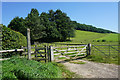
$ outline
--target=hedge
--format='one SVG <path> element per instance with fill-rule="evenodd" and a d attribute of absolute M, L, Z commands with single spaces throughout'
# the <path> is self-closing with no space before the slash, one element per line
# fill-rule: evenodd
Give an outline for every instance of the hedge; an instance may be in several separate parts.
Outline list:
<path fill-rule="evenodd" d="M 2 40 L 2 49 L 4 50 L 13 49 L 17 49 L 22 47 L 20 46 L 26 46 L 27 45 L 27 41 L 25 36 L 22 34 L 13 30 L 11 30 L 11 29 L 4 26 L 3 25 L 2 32 L 2 37 L 3 35 Z"/>

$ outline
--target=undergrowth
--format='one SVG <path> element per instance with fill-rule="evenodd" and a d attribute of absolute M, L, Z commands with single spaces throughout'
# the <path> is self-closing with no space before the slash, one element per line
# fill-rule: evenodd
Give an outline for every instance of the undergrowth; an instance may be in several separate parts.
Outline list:
<path fill-rule="evenodd" d="M 56 66 L 51 63 L 42 63 L 32 60 L 28 60 L 25 58 L 16 58 L 14 57 L 8 60 L 3 61 L 2 64 L 2 80 L 12 79 L 17 80 L 22 80 L 26 79 L 24 80 L 28 79 L 26 80 L 30 79 L 43 78 L 60 78 L 62 77 L 62 73 L 60 68 Z"/>

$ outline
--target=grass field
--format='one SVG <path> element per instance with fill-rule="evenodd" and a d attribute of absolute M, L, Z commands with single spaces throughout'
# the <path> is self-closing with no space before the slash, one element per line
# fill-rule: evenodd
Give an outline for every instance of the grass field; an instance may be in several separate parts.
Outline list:
<path fill-rule="evenodd" d="M 43 43 L 38 46 L 49 45 L 56 46 L 60 47 L 58 46 L 64 46 L 66 45 L 61 45 L 61 43 L 66 44 L 74 44 L 72 43 L 77 44 L 86 44 L 91 43 L 93 45 L 118 45 L 118 34 L 110 33 L 100 33 L 90 32 L 86 31 L 76 30 L 75 34 L 76 36 L 69 41 L 62 42 L 58 42 L 48 43 L 50 44 L 46 43 Z M 113 47 L 106 46 L 108 47 L 97 46 L 98 49 L 102 50 L 103 53 L 102 53 L 96 49 L 92 47 L 91 54 L 90 56 L 85 59 L 97 62 L 110 63 L 118 64 L 118 51 L 115 50 L 118 49 L 116 50 L 120 50 L 118 48 L 118 46 L 111 46 Z M 107 55 L 102 54 L 104 53 Z M 114 49 L 112 48 L 116 48 Z M 61 57 L 60 59 L 62 59 Z"/>
<path fill-rule="evenodd" d="M 76 30 L 75 34 L 77 35 L 73 38 L 71 38 L 71 41 L 63 42 L 55 42 L 58 43 L 65 43 L 65 44 L 69 43 L 86 44 L 91 43 L 93 45 L 118 45 L 118 34 L 110 33 L 99 33 L 84 31 Z M 118 64 L 118 51 L 115 50 L 118 49 L 116 50 L 120 50 L 118 48 L 118 46 L 113 46 L 111 47 L 107 46 L 105 47 L 101 46 L 97 46 L 98 49 L 102 50 L 103 53 L 102 53 L 93 47 L 92 46 L 91 55 L 84 59 L 86 59 L 92 61 L 106 63 L 111 63 Z M 105 54 L 105 55 L 103 54 L 104 52 Z M 114 49 L 112 48 L 116 48 Z"/>
<path fill-rule="evenodd" d="M 93 41 L 94 40 L 105 36 L 106 34 L 97 33 L 93 32 L 84 31 L 78 30 L 76 30 L 75 35 L 77 35 L 73 38 L 71 38 L 72 42 L 73 42 L 77 43 L 76 42 L 80 43 L 84 43 Z"/>
<path fill-rule="evenodd" d="M 112 34 L 112 33 L 105 35 L 105 36 L 95 40 L 100 40 L 100 41 L 104 40 L 112 42 L 117 41 L 118 41 L 118 34 Z"/>
<path fill-rule="evenodd" d="M 110 45 L 118 44 L 118 34 L 110 33 L 99 33 L 86 31 L 76 30 L 75 35 L 75 37 L 70 39 L 72 40 L 71 41 L 61 42 L 54 42 L 57 43 L 66 43 L 64 44 L 68 43 L 72 43 L 83 44 L 91 43 L 92 44 L 112 44 Z M 104 40 L 106 41 L 101 41 Z"/>

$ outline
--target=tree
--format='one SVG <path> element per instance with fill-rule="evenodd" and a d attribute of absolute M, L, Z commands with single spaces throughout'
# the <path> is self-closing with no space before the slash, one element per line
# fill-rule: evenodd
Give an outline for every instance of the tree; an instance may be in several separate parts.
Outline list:
<path fill-rule="evenodd" d="M 75 33 L 74 32 L 73 28 L 74 30 L 74 26 L 72 26 L 70 18 L 65 14 L 67 13 L 64 13 L 60 10 L 56 10 L 55 14 L 54 12 L 55 18 L 54 22 L 55 21 L 57 25 L 57 30 L 58 30 L 60 34 L 59 39 L 62 41 L 68 40 L 66 39 L 69 38 L 71 33 Z"/>
<path fill-rule="evenodd" d="M 43 25 L 42 26 L 40 21 L 39 12 L 38 13 L 37 9 L 32 9 L 30 13 L 31 14 L 27 14 L 29 15 L 25 18 L 25 25 L 28 29 L 29 27 L 31 31 L 31 38 L 32 42 L 33 42 L 42 38 L 43 38 L 44 35 L 45 37 L 45 30 L 44 32 L 45 28 Z"/>
<path fill-rule="evenodd" d="M 17 17 L 14 18 L 10 23 L 8 27 L 12 29 L 20 32 L 26 36 L 26 29 L 29 28 L 30 28 L 31 32 L 31 37 L 32 43 L 35 41 L 44 41 L 48 42 L 57 41 L 64 41 L 68 39 L 69 38 L 74 36 L 74 31 L 75 25 L 74 23 L 73 25 L 71 20 L 67 15 L 67 14 L 62 12 L 61 10 L 57 10 L 54 12 L 53 10 L 49 10 L 49 12 L 48 13 L 42 12 L 39 16 L 39 11 L 38 13 L 37 9 L 31 9 L 31 11 L 27 16 L 25 19 Z"/>
<path fill-rule="evenodd" d="M 10 23 L 8 26 L 8 28 L 11 28 L 13 30 L 18 31 L 24 35 L 27 35 L 25 34 L 26 30 L 25 21 L 21 16 L 21 18 L 17 17 L 15 17 Z"/>

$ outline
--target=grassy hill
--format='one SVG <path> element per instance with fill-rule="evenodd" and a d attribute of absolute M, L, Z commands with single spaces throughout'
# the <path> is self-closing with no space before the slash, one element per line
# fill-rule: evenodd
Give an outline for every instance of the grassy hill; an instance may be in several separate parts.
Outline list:
<path fill-rule="evenodd" d="M 112 33 L 105 35 L 105 36 L 98 39 L 96 39 L 101 41 L 104 40 L 112 42 L 113 41 L 118 41 L 118 34 L 113 34 Z"/>
<path fill-rule="evenodd" d="M 118 34 L 112 33 L 99 33 L 86 31 L 76 30 L 75 33 L 75 37 L 70 39 L 72 41 L 60 42 L 56 42 L 59 43 L 80 43 L 78 44 L 82 43 L 80 44 L 84 43 L 87 44 L 85 43 L 98 44 L 118 44 L 117 40 L 118 42 Z M 102 41 L 103 40 L 105 41 Z"/>
<path fill-rule="evenodd" d="M 76 33 L 75 31 L 76 36 L 74 38 L 70 38 L 72 39 L 72 42 L 93 42 L 93 39 L 95 41 L 100 40 L 100 41 L 104 40 L 109 41 L 118 41 L 118 34 L 110 33 L 100 33 L 90 32 L 86 31 L 76 30 Z"/>
<path fill-rule="evenodd" d="M 77 35 L 73 38 L 71 38 L 72 40 L 72 42 L 90 42 L 94 40 L 105 36 L 106 34 L 107 33 L 101 34 L 103 33 L 98 33 L 86 31 L 76 30 L 75 35 Z"/>
<path fill-rule="evenodd" d="M 71 41 L 63 42 L 58 42 L 61 43 L 72 43 L 70 44 L 75 43 L 76 43 L 83 44 L 81 43 L 85 44 L 90 43 L 93 45 L 97 45 L 95 44 L 99 45 L 103 45 L 101 44 L 108 45 L 118 45 L 118 34 L 112 33 L 100 33 L 90 32 L 86 31 L 76 30 L 75 34 L 77 35 L 73 38 L 71 38 Z M 88 60 L 98 62 L 107 63 L 111 63 L 118 64 L 118 51 L 115 50 L 118 50 L 118 46 L 111 46 L 113 47 L 107 46 L 95 46 L 100 50 L 98 50 L 94 47 L 92 47 L 91 51 L 91 55 L 86 58 Z M 101 51 L 103 52 L 100 52 Z"/>

